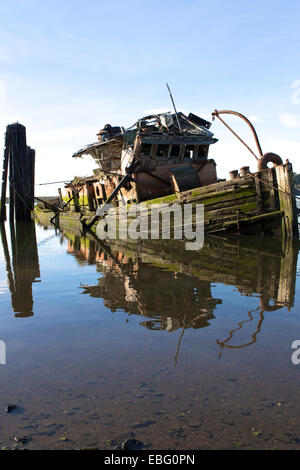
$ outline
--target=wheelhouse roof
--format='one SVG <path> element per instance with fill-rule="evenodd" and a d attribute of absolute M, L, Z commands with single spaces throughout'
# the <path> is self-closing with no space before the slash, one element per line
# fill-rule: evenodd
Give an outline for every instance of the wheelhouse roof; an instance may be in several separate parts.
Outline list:
<path fill-rule="evenodd" d="M 82 157 L 83 155 L 96 153 L 99 148 L 124 141 L 132 145 L 135 135 L 139 134 L 143 143 L 156 144 L 164 144 L 207 145 L 216 143 L 217 139 L 213 137 L 213 133 L 209 130 L 211 123 L 191 113 L 187 116 L 180 112 L 177 115 L 169 113 L 148 115 L 143 117 L 128 129 L 123 129 L 119 135 L 107 140 L 103 142 L 96 142 L 88 145 L 74 153 L 72 157 Z"/>

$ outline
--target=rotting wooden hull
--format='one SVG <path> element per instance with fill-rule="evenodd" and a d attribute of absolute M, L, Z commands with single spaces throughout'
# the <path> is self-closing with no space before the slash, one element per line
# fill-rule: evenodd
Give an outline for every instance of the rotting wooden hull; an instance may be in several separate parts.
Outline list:
<path fill-rule="evenodd" d="M 298 228 L 297 211 L 292 182 L 292 167 L 288 164 L 264 170 L 253 174 L 248 173 L 244 176 L 178 193 L 142 202 L 142 207 L 146 209 L 150 208 L 152 204 L 166 204 L 171 205 L 175 203 L 183 204 L 188 203 L 204 205 L 204 229 L 206 234 L 223 233 L 235 233 L 276 235 L 291 238 L 298 238 Z M 56 224 L 64 227 L 77 225 L 81 226 L 81 212 L 60 212 L 56 219 Z M 38 217 L 45 222 L 53 217 L 53 212 L 38 209 Z M 87 223 L 94 217 L 94 213 L 85 212 L 84 216 Z"/>

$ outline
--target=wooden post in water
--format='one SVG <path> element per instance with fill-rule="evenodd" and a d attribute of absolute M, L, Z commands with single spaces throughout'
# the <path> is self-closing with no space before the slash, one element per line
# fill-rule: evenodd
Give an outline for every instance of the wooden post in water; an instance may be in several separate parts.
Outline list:
<path fill-rule="evenodd" d="M 11 157 L 9 160 L 9 214 L 10 224 L 12 224 L 14 223 L 15 213 L 15 193 L 13 187 L 11 183 L 13 180 L 13 163 Z"/>
<path fill-rule="evenodd" d="M 5 141 L 5 146 L 3 163 L 2 184 L 1 188 L 0 215 L 0 222 L 4 222 L 6 219 L 6 202 L 7 180 L 8 175 L 9 159 L 9 151 L 7 141 L 7 135 L 6 134 Z"/>
<path fill-rule="evenodd" d="M 28 182 L 28 207 L 30 208 L 30 212 L 34 210 L 34 199 L 35 177 L 35 150 L 30 148 L 31 147 L 27 147 L 27 160 Z M 31 212 L 30 214 L 30 219 L 31 217 Z"/>
<path fill-rule="evenodd" d="M 8 172 L 9 169 L 10 201 L 10 221 L 13 222 L 15 218 L 18 221 L 27 221 L 31 220 L 31 213 L 34 208 L 34 187 L 35 151 L 26 145 L 26 128 L 17 122 L 16 124 L 8 125 L 6 130 L 5 147 L 3 166 L 1 201 L 0 221 L 6 220 L 6 212 L 5 208 Z"/>
<path fill-rule="evenodd" d="M 279 165 L 275 167 L 277 181 L 278 193 L 280 208 L 284 215 L 282 219 L 282 232 L 285 237 L 292 239 L 298 237 L 298 225 L 296 205 L 295 198 L 293 194 L 292 171 L 291 164 L 287 163 L 289 164 L 283 165 Z"/>

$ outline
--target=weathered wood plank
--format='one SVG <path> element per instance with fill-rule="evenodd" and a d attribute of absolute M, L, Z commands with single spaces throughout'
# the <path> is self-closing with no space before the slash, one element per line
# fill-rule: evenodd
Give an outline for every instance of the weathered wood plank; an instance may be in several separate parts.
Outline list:
<path fill-rule="evenodd" d="M 7 182 L 8 173 L 9 161 L 9 155 L 7 143 L 6 141 L 5 147 L 3 165 L 2 181 L 1 194 L 1 200 L 0 205 L 1 203 L 0 212 L 0 222 L 4 222 L 6 219 L 6 202 Z"/>
<path fill-rule="evenodd" d="M 293 190 L 292 186 L 291 177 L 292 172 L 288 165 L 280 165 L 276 167 L 276 175 L 280 208 L 284 215 L 282 222 L 282 231 L 284 236 L 292 239 L 294 236 L 298 236 L 298 226 L 297 215 L 296 210 L 295 199 L 293 195 Z"/>

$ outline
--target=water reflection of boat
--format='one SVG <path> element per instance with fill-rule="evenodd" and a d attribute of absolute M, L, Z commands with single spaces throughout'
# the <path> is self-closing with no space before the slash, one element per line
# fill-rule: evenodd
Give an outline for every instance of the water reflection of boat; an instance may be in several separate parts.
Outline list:
<path fill-rule="evenodd" d="M 223 351 L 224 348 L 233 349 L 241 349 L 249 346 L 253 344 L 257 341 L 257 335 L 260 333 L 264 319 L 264 309 L 263 311 L 260 305 L 258 308 L 253 311 L 249 311 L 248 314 L 249 319 L 239 322 L 237 328 L 230 330 L 228 337 L 222 341 L 218 340 L 216 341 L 220 348 L 220 352 L 219 357 L 222 357 Z M 252 322 L 254 319 L 254 313 L 259 311 L 259 316 L 257 325 L 255 331 L 251 335 L 251 337 L 248 342 L 240 344 L 229 344 L 236 332 L 240 331 L 246 323 Z M 280 306 L 276 308 L 281 308 Z"/>
<path fill-rule="evenodd" d="M 164 329 L 170 331 L 183 327 L 182 304 L 188 312 L 187 327 L 192 328 L 200 328 L 208 325 L 209 320 L 214 319 L 213 310 L 221 300 L 212 298 L 210 281 L 202 281 L 196 277 L 186 276 L 178 267 L 174 266 L 174 270 L 156 260 L 152 264 L 143 260 L 140 253 L 124 252 L 113 250 L 103 245 L 99 245 L 93 240 L 68 233 L 68 252 L 73 254 L 79 262 L 97 263 L 97 269 L 102 275 L 97 286 L 83 286 L 83 293 L 104 299 L 105 306 L 114 312 L 121 309 L 130 315 L 135 314 L 149 318 L 141 324 L 150 329 Z M 176 289 L 173 288 L 176 281 Z"/>
<path fill-rule="evenodd" d="M 11 300 L 12 308 L 15 313 L 15 317 L 28 317 L 33 315 L 33 304 L 32 285 L 40 276 L 38 253 L 37 247 L 35 226 L 34 222 L 16 222 L 16 224 L 10 224 L 11 254 L 9 250 L 5 227 L 5 225 L 0 223 L 1 237 L 5 260 L 8 280 L 8 284 L 11 294 Z"/>
<path fill-rule="evenodd" d="M 121 311 L 144 318 L 139 324 L 151 330 L 164 330 L 170 332 L 182 329 L 177 349 L 176 356 L 184 333 L 188 328 L 199 329 L 210 325 L 215 318 L 214 312 L 218 305 L 222 303 L 222 299 L 214 297 L 212 289 L 214 283 L 234 286 L 242 296 L 257 296 L 257 309 L 248 313 L 249 319 L 242 318 L 237 327 L 232 329 L 224 339 L 217 341 L 223 352 L 224 348 L 235 349 L 248 346 L 254 343 L 262 327 L 265 312 L 271 312 L 284 307 L 291 308 L 294 304 L 295 287 L 298 247 L 295 243 L 268 238 L 252 238 L 249 244 L 247 237 L 235 239 L 212 237 L 206 237 L 204 248 L 199 251 L 186 251 L 184 242 L 177 241 L 157 241 L 145 240 L 129 248 L 124 242 L 123 246 L 118 242 L 107 244 L 101 242 L 91 235 L 84 237 L 75 227 L 73 231 L 60 232 L 61 241 L 64 237 L 68 239 L 67 252 L 74 256 L 80 264 L 95 264 L 97 270 L 101 275 L 96 285 L 81 285 L 83 294 L 103 299 L 104 305 L 113 312 Z M 12 306 L 16 316 L 29 316 L 33 314 L 32 284 L 40 276 L 36 236 L 34 223 L 10 225 L 12 260 L 9 252 L 5 228 L 1 224 L 1 235 L 5 258 L 9 287 L 11 292 Z M 253 332 L 248 341 L 239 345 L 232 345 L 231 339 L 237 336 L 245 324 L 253 321 Z"/>
<path fill-rule="evenodd" d="M 126 246 L 98 243 L 94 239 L 83 237 L 78 233 L 65 232 L 68 242 L 68 252 L 72 254 L 81 262 L 97 263 L 97 269 L 101 274 L 97 285 L 83 287 L 83 292 L 92 296 L 102 298 L 106 307 L 113 311 L 120 309 L 130 314 L 137 314 L 148 318 L 140 324 L 152 330 L 161 329 L 173 331 L 179 328 L 201 328 L 207 326 L 214 317 L 214 310 L 223 300 L 213 298 L 211 287 L 213 282 L 235 286 L 242 295 L 254 295 L 258 297 L 259 307 L 262 312 L 274 311 L 283 307 L 291 308 L 294 303 L 296 268 L 298 249 L 292 242 L 283 244 L 273 239 L 259 239 L 249 245 L 246 237 L 238 240 L 231 239 L 207 238 L 204 248 L 197 252 L 185 252 L 183 243 L 171 241 L 163 242 L 145 241 L 134 251 L 130 251 Z"/>

